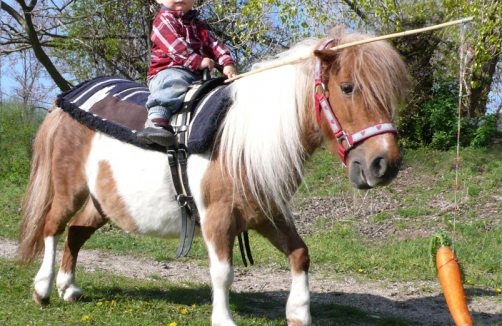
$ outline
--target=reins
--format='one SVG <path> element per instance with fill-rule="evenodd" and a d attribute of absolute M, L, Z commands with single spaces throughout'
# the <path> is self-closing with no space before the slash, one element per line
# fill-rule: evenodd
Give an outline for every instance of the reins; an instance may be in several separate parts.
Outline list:
<path fill-rule="evenodd" d="M 338 153 L 343 163 L 346 164 L 346 154 L 352 149 L 354 145 L 367 139 L 384 133 L 393 133 L 397 134 L 397 127 L 392 123 L 381 123 L 373 125 L 351 134 L 344 131 L 333 110 L 326 95 L 326 88 L 323 82 L 322 63 L 320 59 L 316 56 L 315 60 L 314 75 L 314 97 L 317 121 L 321 126 L 321 114 L 326 118 L 332 131 L 338 142 Z M 336 40 L 334 39 L 327 39 L 319 46 L 318 50 L 323 50 Z"/>

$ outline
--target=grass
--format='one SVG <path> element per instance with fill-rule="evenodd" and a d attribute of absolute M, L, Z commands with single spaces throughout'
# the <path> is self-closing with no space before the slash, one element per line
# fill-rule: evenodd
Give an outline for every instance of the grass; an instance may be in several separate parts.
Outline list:
<path fill-rule="evenodd" d="M 491 293 L 502 286 L 502 229 L 501 224 L 502 200 L 502 153 L 500 145 L 483 149 L 462 149 L 458 179 L 458 211 L 454 214 L 453 207 L 455 195 L 455 153 L 423 149 L 406 152 L 401 175 L 407 175 L 406 179 L 398 177 L 390 187 L 363 192 L 353 189 L 347 180 L 345 171 L 338 158 L 330 156 L 326 148 L 321 148 L 308 164 L 306 178 L 294 200 L 297 210 L 307 209 L 313 200 L 328 200 L 334 208 L 330 211 L 323 211 L 312 230 L 304 238 L 310 249 L 313 270 L 321 271 L 326 278 L 345 276 L 357 277 L 364 280 L 415 281 L 436 280 L 436 274 L 428 266 L 428 234 L 440 230 L 452 231 L 454 219 L 457 237 L 455 248 L 469 284 Z M 36 274 L 37 265 L 22 269 L 9 260 L 0 260 L 0 292 L 5 294 L 0 299 L 0 325 L 66 325 L 87 324 L 138 325 L 146 315 L 150 325 L 169 325 L 172 321 L 182 325 L 207 325 L 210 313 L 210 290 L 207 286 L 195 284 L 173 285 L 158 279 L 154 282 L 126 279 L 102 273 L 89 273 L 79 270 L 79 279 L 86 292 L 86 300 L 77 305 L 65 304 L 57 299 L 48 307 L 41 309 L 34 306 L 30 297 L 32 277 Z M 20 220 L 19 206 L 29 175 L 30 142 L 35 133 L 39 120 L 27 117 L 21 108 L 0 109 L 0 238 L 16 239 Z M 179 241 L 143 237 L 124 233 L 114 225 L 106 225 L 86 243 L 85 248 L 111 251 L 160 260 L 173 260 Z M 260 294 L 232 294 L 231 301 L 238 325 L 283 325 L 283 301 L 275 302 Z M 329 320 L 338 319 L 340 326 L 363 320 L 370 325 L 406 325 L 404 321 L 390 317 L 376 319 L 369 314 L 350 307 L 318 303 L 311 307 L 320 325 L 330 325 Z M 289 270 L 288 261 L 265 240 L 251 231 L 250 235 L 254 259 L 259 266 L 273 265 Z M 203 242 L 199 237 L 194 243 L 187 260 L 207 266 L 207 255 Z M 376 239 L 360 231 L 362 226 L 375 226 L 375 230 L 386 226 L 395 229 L 396 233 Z M 237 247 L 233 255 L 236 264 L 242 264 Z M 410 236 L 417 230 L 426 231 L 415 236 Z M 334 219 L 339 210 L 344 218 Z M 180 309 L 185 309 L 189 312 L 185 316 Z M 256 311 L 264 312 L 257 316 Z"/>

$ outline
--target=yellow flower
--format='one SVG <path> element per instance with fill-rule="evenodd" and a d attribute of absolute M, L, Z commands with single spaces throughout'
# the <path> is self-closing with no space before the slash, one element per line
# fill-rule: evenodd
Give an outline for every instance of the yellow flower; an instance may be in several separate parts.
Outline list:
<path fill-rule="evenodd" d="M 82 321 L 87 321 L 89 318 L 89 316 L 87 315 L 85 315 L 82 317 Z"/>
<path fill-rule="evenodd" d="M 466 282 L 466 283 L 470 285 L 473 284 L 472 280 L 471 279 L 467 279 Z"/>
<path fill-rule="evenodd" d="M 197 308 L 196 304 L 194 304 L 190 307 L 192 307 L 192 309 L 196 309 Z"/>
<path fill-rule="evenodd" d="M 113 299 L 111 302 L 111 305 L 115 305 L 116 303 L 115 299 L 114 301 Z"/>
<path fill-rule="evenodd" d="M 103 304 L 103 302 L 97 302 L 96 306 L 97 305 L 98 306 L 102 306 Z"/>
<path fill-rule="evenodd" d="M 361 269 L 358 269 L 359 274 L 360 273 L 363 273 L 364 271 L 364 270 L 360 268 Z"/>
<path fill-rule="evenodd" d="M 187 309 L 183 308 L 184 309 L 181 309 L 180 313 L 181 311 L 181 314 L 185 315 L 189 313 Z"/>
<path fill-rule="evenodd" d="M 496 288 L 496 293 L 502 293 L 502 289 L 500 288 Z"/>
<path fill-rule="evenodd" d="M 176 322 L 172 322 L 167 325 L 168 326 L 177 326 L 177 323 Z"/>

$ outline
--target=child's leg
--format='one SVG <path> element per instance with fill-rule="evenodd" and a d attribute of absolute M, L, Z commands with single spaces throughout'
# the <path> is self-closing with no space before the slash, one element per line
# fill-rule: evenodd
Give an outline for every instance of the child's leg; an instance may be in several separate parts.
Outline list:
<path fill-rule="evenodd" d="M 148 119 L 145 125 L 145 129 L 141 130 L 137 135 L 146 143 L 157 143 L 168 147 L 174 143 L 174 130 L 169 124 L 169 117 L 178 110 L 182 103 L 189 86 L 195 81 L 201 78 L 196 75 L 183 69 L 170 68 L 159 72 L 156 76 L 149 81 L 149 86 L 151 93 L 147 101 L 146 106 L 148 110 Z"/>
<path fill-rule="evenodd" d="M 169 68 L 158 73 L 155 77 L 150 80 L 148 84 L 151 93 L 147 101 L 146 106 L 149 112 L 148 117 L 151 118 L 159 117 L 168 120 L 173 113 L 177 112 L 181 105 L 190 85 L 195 81 L 200 79 L 200 77 L 189 71 L 183 69 Z"/>

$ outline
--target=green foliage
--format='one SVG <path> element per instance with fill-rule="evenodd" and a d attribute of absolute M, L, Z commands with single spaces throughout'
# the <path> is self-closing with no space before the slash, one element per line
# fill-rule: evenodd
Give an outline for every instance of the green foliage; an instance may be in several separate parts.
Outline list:
<path fill-rule="evenodd" d="M 16 185 L 21 185 L 25 184 L 29 174 L 31 151 L 31 142 L 42 119 L 44 114 L 31 109 L 22 107 L 22 105 L 17 103 L 5 103 L 0 108 L 0 119 L 1 123 L 0 132 L 0 180 Z"/>
<path fill-rule="evenodd" d="M 490 114 L 482 117 L 480 126 L 474 130 L 471 145 L 476 148 L 484 147 L 488 146 L 493 143 L 494 136 L 498 134 L 497 126 L 498 118 L 496 114 Z"/>
<path fill-rule="evenodd" d="M 150 58 L 149 36 L 154 13 L 149 10 L 154 7 L 155 0 L 146 1 L 132 0 L 117 2 L 113 2 L 98 0 L 85 0 L 72 2 L 64 12 L 64 19 L 71 23 L 66 25 L 67 38 L 57 38 L 55 44 L 57 57 L 79 68 L 74 71 L 75 79 L 80 82 L 97 76 L 110 75 L 121 76 L 130 80 L 145 81 Z"/>
<path fill-rule="evenodd" d="M 444 150 L 448 150 L 455 147 L 457 143 L 458 125 L 458 85 L 440 84 L 436 88 L 431 99 L 423 105 L 422 109 L 414 112 L 411 120 L 406 116 L 399 118 L 397 122 L 397 126 L 405 125 L 408 129 L 404 137 L 400 141 L 403 146 L 409 148 L 415 148 L 427 146 L 433 149 Z M 482 117 L 471 119 L 462 118 L 460 122 L 460 136 L 459 140 L 461 146 L 485 147 L 493 143 L 493 139 L 497 134 L 497 117 L 494 113 Z"/>

